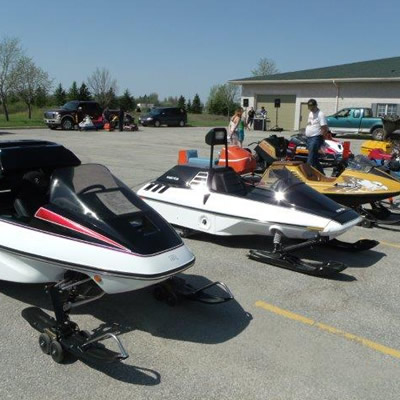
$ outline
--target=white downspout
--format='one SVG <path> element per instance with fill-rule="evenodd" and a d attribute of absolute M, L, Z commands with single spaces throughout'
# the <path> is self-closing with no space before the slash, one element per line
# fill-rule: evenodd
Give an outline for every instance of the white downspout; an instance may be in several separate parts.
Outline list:
<path fill-rule="evenodd" d="M 339 86 L 336 82 L 335 80 L 332 80 L 333 85 L 335 86 L 337 90 L 336 91 L 336 100 L 335 109 L 335 113 L 338 112 L 339 95 Z"/>

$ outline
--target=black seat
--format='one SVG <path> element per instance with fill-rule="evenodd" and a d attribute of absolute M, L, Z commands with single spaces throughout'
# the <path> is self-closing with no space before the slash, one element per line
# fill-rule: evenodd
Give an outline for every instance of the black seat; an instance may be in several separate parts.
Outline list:
<path fill-rule="evenodd" d="M 48 198 L 47 194 L 49 185 L 49 179 L 45 174 L 39 171 L 31 171 L 23 175 L 21 183 L 17 189 L 14 204 L 15 210 L 18 216 L 27 217 L 33 217 L 38 209 L 48 202 Z"/>
<path fill-rule="evenodd" d="M 218 168 L 212 170 L 211 181 L 211 190 L 221 193 L 225 193 L 240 196 L 245 196 L 247 193 L 246 187 L 241 178 L 232 168 L 228 167 L 229 168 Z"/>

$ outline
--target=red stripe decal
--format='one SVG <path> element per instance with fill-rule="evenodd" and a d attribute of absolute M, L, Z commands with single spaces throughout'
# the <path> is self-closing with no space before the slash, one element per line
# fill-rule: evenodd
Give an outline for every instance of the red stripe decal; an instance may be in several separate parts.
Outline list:
<path fill-rule="evenodd" d="M 35 216 L 36 218 L 44 220 L 48 222 L 56 224 L 77 232 L 81 233 L 99 240 L 126 251 L 130 251 L 127 248 L 112 240 L 103 235 L 100 234 L 73 221 L 49 210 L 42 207 L 36 212 Z"/>

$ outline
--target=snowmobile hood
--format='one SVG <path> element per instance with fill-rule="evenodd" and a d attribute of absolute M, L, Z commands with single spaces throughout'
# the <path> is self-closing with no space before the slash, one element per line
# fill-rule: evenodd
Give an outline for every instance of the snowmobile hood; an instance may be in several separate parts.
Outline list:
<path fill-rule="evenodd" d="M 284 207 L 296 208 L 300 211 L 330 219 L 341 224 L 345 224 L 353 220 L 358 218 L 358 214 L 354 211 L 337 203 L 308 186 L 287 169 L 269 169 L 263 177 L 256 190 L 250 191 L 248 195 L 250 199 L 260 196 L 260 190 L 271 192 L 277 204 Z"/>
<path fill-rule="evenodd" d="M 35 216 L 43 222 L 49 224 L 49 230 L 57 228 L 67 235 L 128 251 L 145 256 L 157 254 L 183 245 L 181 238 L 177 235 L 171 226 L 156 212 L 137 196 L 132 190 L 111 174 L 106 167 L 96 164 L 86 164 L 81 166 L 56 169 L 51 178 L 49 204 L 39 209 Z"/>
<path fill-rule="evenodd" d="M 309 165 L 299 162 L 276 162 L 270 168 L 270 170 L 283 169 L 287 169 L 293 173 L 296 177 L 319 192 L 342 204 L 350 206 L 356 206 L 381 200 L 400 194 L 400 183 L 382 171 L 377 171 L 373 168 L 374 173 L 370 172 L 369 173 L 347 169 L 338 177 L 327 177 Z M 268 169 L 261 180 L 264 181 L 269 172 Z"/>

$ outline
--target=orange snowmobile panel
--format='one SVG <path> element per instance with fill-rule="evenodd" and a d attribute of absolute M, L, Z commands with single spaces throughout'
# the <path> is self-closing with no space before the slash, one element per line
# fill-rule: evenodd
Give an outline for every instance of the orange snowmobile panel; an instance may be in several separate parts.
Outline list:
<path fill-rule="evenodd" d="M 256 161 L 251 152 L 238 146 L 228 146 L 228 165 L 234 169 L 238 174 L 242 174 L 249 173 L 254 171 L 256 167 Z M 225 148 L 220 153 L 218 164 L 220 166 L 226 166 L 226 159 Z"/>

